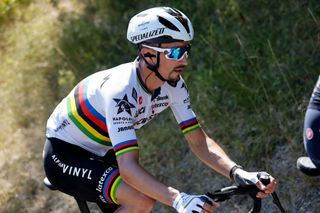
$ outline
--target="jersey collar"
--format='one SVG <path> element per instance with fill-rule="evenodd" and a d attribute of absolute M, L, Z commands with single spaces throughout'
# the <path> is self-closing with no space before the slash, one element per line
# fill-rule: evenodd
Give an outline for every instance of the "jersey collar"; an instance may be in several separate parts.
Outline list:
<path fill-rule="evenodd" d="M 151 99 L 152 100 L 156 98 L 160 93 L 161 89 L 161 87 L 157 88 L 154 93 L 154 94 L 151 93 L 147 88 L 147 87 L 143 81 L 141 75 L 140 70 L 138 66 L 136 66 L 136 70 L 138 81 L 143 90 L 148 94 L 152 96 Z M 137 62 L 136 64 L 138 64 Z"/>

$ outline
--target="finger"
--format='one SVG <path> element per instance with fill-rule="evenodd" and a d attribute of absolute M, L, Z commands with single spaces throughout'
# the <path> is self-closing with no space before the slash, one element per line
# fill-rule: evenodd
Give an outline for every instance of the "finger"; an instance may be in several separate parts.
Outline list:
<path fill-rule="evenodd" d="M 216 211 L 214 210 L 208 210 L 210 211 L 206 210 L 203 209 L 201 212 L 202 213 L 214 213 Z"/>
<path fill-rule="evenodd" d="M 201 196 L 200 198 L 204 203 L 208 203 L 208 204 L 212 205 L 212 204 L 214 201 L 209 197 L 205 195 Z"/>
<path fill-rule="evenodd" d="M 259 180 L 256 184 L 256 185 L 260 190 L 264 191 L 266 188 L 266 186 L 260 181 Z"/>
<path fill-rule="evenodd" d="M 273 178 L 272 178 L 270 183 L 267 185 L 265 190 L 264 191 L 265 193 L 269 193 L 269 194 L 274 192 L 276 188 L 277 183 L 275 179 Z"/>
<path fill-rule="evenodd" d="M 256 196 L 257 198 L 261 198 L 262 199 L 267 197 L 271 194 L 269 194 L 262 192 L 258 192 Z"/>
<path fill-rule="evenodd" d="M 204 211 L 201 212 L 212 212 L 221 206 L 219 205 L 221 204 L 214 202 L 213 201 L 212 205 L 205 203 L 203 207 L 202 208 Z"/>
<path fill-rule="evenodd" d="M 214 201 L 214 200 L 207 196 L 201 196 L 201 200 L 204 201 L 204 206 L 202 208 L 207 210 L 209 208 L 215 209 L 220 207 L 220 204 Z"/>

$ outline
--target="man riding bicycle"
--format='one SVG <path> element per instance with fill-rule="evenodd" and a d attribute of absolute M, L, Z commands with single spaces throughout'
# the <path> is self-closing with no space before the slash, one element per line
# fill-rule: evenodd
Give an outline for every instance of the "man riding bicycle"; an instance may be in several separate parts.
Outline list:
<path fill-rule="evenodd" d="M 261 198 L 266 197 L 274 191 L 276 186 L 276 180 L 271 176 L 271 183 L 265 186 L 257 179 L 257 172 L 247 172 L 230 159 L 218 144 L 207 135 L 201 127 L 191 107 L 188 89 L 185 82 L 181 76 L 188 64 L 188 58 L 194 33 L 192 25 L 187 16 L 177 9 L 166 7 L 156 7 L 140 12 L 131 19 L 128 26 L 127 37 L 130 42 L 136 44 L 138 48 L 138 56 L 136 60 L 130 63 L 126 63 L 113 68 L 95 73 L 81 81 L 58 105 L 48 120 L 44 153 L 44 165 L 47 178 L 61 191 L 81 199 L 97 203 L 102 210 L 105 204 L 115 204 L 119 205 L 117 212 L 150 212 L 153 208 L 156 201 L 173 207 L 179 212 L 213 212 L 220 205 L 204 195 L 193 195 L 185 193 L 158 181 L 139 165 L 139 144 L 135 132 L 165 109 L 170 107 L 193 153 L 210 168 L 231 179 L 240 185 L 255 185 L 262 190 L 257 196 Z"/>

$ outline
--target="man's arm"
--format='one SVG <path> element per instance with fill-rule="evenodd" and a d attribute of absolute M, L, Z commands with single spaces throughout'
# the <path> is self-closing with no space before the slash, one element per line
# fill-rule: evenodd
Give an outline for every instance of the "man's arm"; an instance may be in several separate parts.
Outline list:
<path fill-rule="evenodd" d="M 172 206 L 173 201 L 179 193 L 179 191 L 171 187 L 166 186 L 166 185 L 158 181 L 151 175 L 139 165 L 139 151 L 132 151 L 124 154 L 116 158 L 118 162 L 120 173 L 122 178 L 127 184 L 146 195 L 167 205 Z"/>
<path fill-rule="evenodd" d="M 185 136 L 191 149 L 196 156 L 202 161 L 210 167 L 221 174 L 229 178 L 230 178 L 230 172 L 232 168 L 236 165 L 226 154 L 220 146 L 213 140 L 205 134 L 203 130 L 200 128 L 186 134 Z M 259 181 L 255 185 L 264 192 L 258 192 L 257 197 L 263 198 L 266 197 L 274 191 L 276 187 L 276 182 L 274 178 L 270 176 L 271 183 L 265 186 Z M 237 176 L 246 181 L 254 175 L 254 179 L 257 179 L 255 173 L 249 173 L 241 169 L 236 169 L 232 172 L 240 173 Z"/>
<path fill-rule="evenodd" d="M 229 178 L 229 174 L 231 170 L 232 167 L 236 165 L 227 155 L 224 151 L 214 140 L 207 136 L 201 128 L 200 128 L 186 134 L 185 136 L 192 151 L 199 159 L 211 168 L 223 175 Z"/>
<path fill-rule="evenodd" d="M 192 195 L 181 192 L 171 187 L 169 187 L 158 181 L 141 167 L 138 162 L 138 151 L 132 151 L 122 155 L 117 158 L 121 176 L 124 181 L 129 185 L 142 193 L 156 200 L 174 208 L 180 213 L 185 212 L 212 212 L 221 205 L 209 199 L 206 195 Z"/>

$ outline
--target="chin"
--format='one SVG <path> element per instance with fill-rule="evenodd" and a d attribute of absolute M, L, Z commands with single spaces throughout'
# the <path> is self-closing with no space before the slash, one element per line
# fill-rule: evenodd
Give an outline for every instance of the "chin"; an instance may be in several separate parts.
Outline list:
<path fill-rule="evenodd" d="M 178 75 L 178 76 L 174 78 L 170 78 L 170 81 L 172 81 L 176 82 L 180 80 L 180 75 Z"/>

